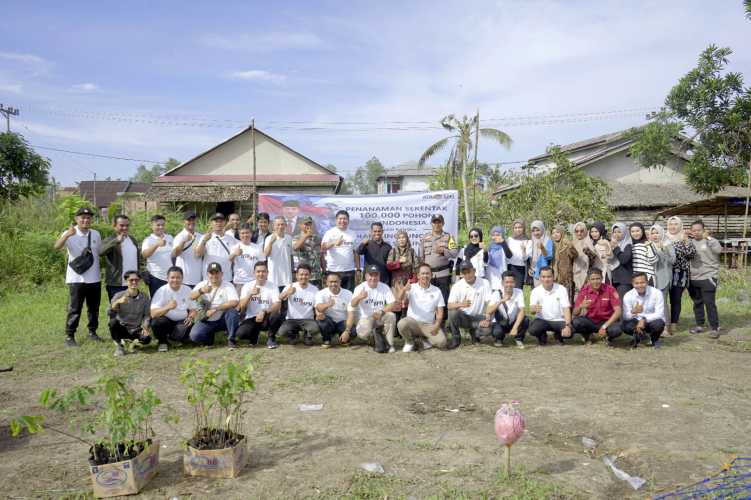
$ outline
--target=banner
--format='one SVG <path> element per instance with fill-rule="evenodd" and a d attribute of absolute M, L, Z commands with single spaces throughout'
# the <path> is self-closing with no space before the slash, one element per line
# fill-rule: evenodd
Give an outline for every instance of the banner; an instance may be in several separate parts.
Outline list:
<path fill-rule="evenodd" d="M 295 234 L 299 232 L 300 221 L 303 216 L 311 216 L 314 221 L 314 228 L 321 236 L 329 229 L 335 226 L 335 213 L 340 210 L 346 210 L 350 216 L 349 229 L 355 232 L 357 241 L 364 239 L 369 233 L 371 223 L 380 222 L 384 229 L 384 239 L 393 246 L 396 233 L 401 230 L 407 231 L 413 247 L 417 248 L 421 236 L 431 231 L 431 217 L 435 214 L 442 214 L 445 220 L 444 230 L 457 238 L 458 220 L 458 193 L 454 190 L 376 195 L 321 195 L 278 193 L 259 193 L 259 212 L 267 212 L 273 220 L 277 216 L 283 216 L 288 222 L 288 232 Z"/>

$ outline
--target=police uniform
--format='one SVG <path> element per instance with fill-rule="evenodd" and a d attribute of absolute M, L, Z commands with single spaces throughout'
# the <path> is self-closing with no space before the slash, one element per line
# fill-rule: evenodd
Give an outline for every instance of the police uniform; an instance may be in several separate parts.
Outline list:
<path fill-rule="evenodd" d="M 440 235 L 436 235 L 431 232 L 422 236 L 420 240 L 420 254 L 422 261 L 430 266 L 433 273 L 431 283 L 439 288 L 444 298 L 445 303 L 447 303 L 451 281 L 451 261 L 457 257 L 459 249 L 453 237 L 448 233 L 444 232 Z M 440 246 L 444 249 L 442 254 L 435 252 Z"/>

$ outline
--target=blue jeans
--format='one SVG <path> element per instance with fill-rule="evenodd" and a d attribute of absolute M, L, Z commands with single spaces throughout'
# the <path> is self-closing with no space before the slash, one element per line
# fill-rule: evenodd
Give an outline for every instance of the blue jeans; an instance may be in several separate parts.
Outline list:
<path fill-rule="evenodd" d="M 235 340 L 235 336 L 239 320 L 238 312 L 235 308 L 231 308 L 224 311 L 220 319 L 213 321 L 200 321 L 194 324 L 190 332 L 190 340 L 195 343 L 206 345 L 213 345 L 214 341 L 215 333 L 221 331 L 226 331 L 228 340 Z"/>

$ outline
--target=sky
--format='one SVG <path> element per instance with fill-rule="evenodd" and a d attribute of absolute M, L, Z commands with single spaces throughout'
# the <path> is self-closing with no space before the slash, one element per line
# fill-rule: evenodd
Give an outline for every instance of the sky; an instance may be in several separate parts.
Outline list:
<path fill-rule="evenodd" d="M 447 135 L 438 124 L 445 114 L 470 115 L 479 110 L 483 127 L 500 128 L 514 140 L 509 150 L 481 139 L 478 160 L 512 167 L 556 144 L 565 144 L 644 123 L 646 112 L 659 108 L 672 85 L 696 64 L 699 53 L 710 44 L 734 48 L 729 69 L 751 76 L 751 21 L 745 20 L 741 0 L 695 1 L 409 1 L 187 2 L 183 1 L 67 2 L 4 0 L 4 25 L 0 35 L 0 103 L 21 109 L 10 125 L 51 161 L 51 175 L 65 186 L 94 177 L 129 178 L 139 162 L 87 156 L 58 150 L 151 161 L 187 160 L 238 132 L 254 118 L 258 128 L 319 163 L 335 165 L 340 173 L 349 173 L 375 155 L 388 167 L 416 160 L 429 145 Z"/>

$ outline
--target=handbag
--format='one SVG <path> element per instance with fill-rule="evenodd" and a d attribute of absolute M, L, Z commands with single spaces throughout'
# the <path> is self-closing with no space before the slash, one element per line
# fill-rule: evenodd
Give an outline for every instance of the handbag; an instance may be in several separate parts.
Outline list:
<path fill-rule="evenodd" d="M 80 255 L 70 261 L 68 265 L 76 274 L 83 275 L 87 270 L 93 266 L 94 260 L 93 252 L 91 250 L 91 231 L 89 231 L 88 236 L 87 245 Z"/>
<path fill-rule="evenodd" d="M 202 293 L 196 302 L 197 304 L 194 320 L 195 323 L 206 320 L 208 311 L 211 307 L 211 305 L 219 288 L 216 288 L 212 294 L 210 299 L 205 299 Z"/>

